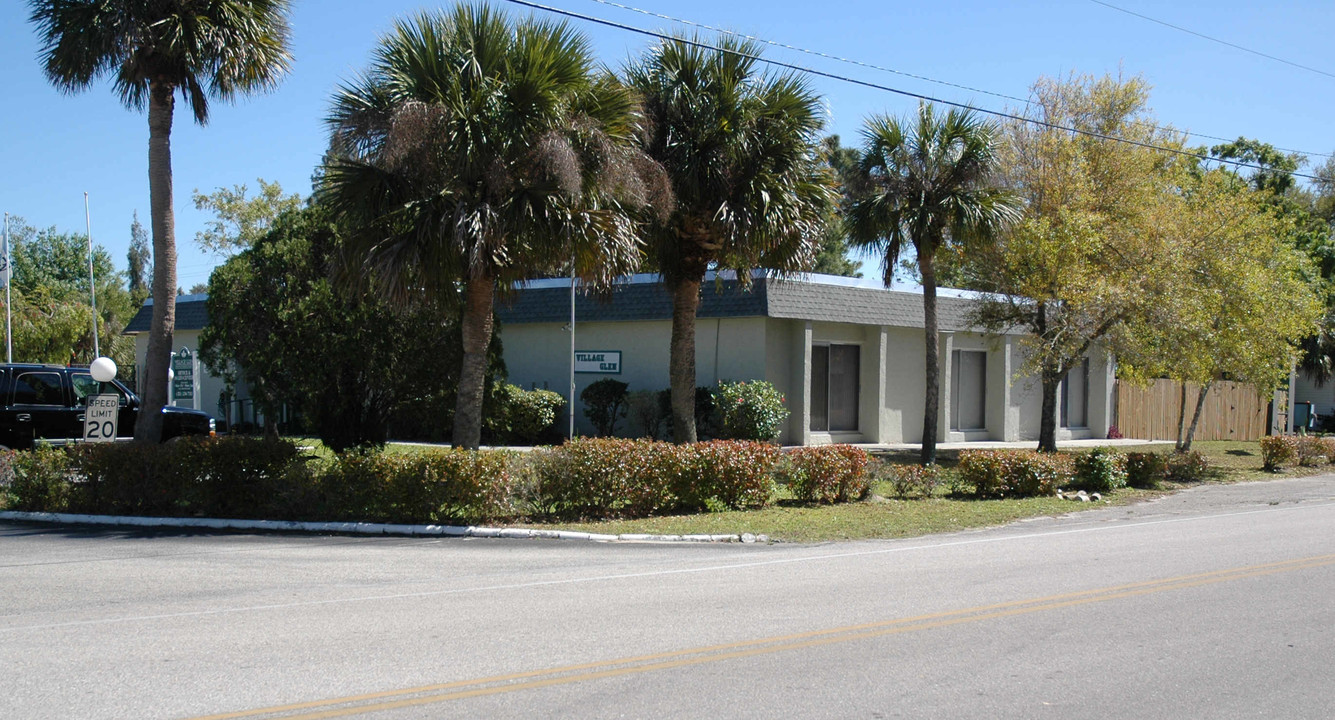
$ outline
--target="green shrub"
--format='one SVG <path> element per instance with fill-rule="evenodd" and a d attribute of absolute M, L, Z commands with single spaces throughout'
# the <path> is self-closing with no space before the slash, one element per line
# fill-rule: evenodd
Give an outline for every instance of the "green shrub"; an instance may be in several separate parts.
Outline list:
<path fill-rule="evenodd" d="M 12 464 L 13 478 L 8 490 L 13 502 L 10 509 L 34 512 L 65 512 L 78 509 L 71 507 L 71 502 L 76 494 L 76 488 L 71 478 L 69 457 L 64 450 L 40 445 L 31 450 L 19 452 L 9 451 Z"/>
<path fill-rule="evenodd" d="M 884 474 L 895 496 L 904 499 L 915 496 L 926 498 L 931 497 L 944 481 L 942 469 L 936 464 L 925 466 L 915 464 L 901 465 L 893 465 L 885 464 Z"/>
<path fill-rule="evenodd" d="M 1181 483 L 1199 482 L 1207 479 L 1211 471 L 1208 461 L 1200 451 L 1192 451 L 1185 453 L 1175 453 L 1167 459 L 1166 476 L 1169 481 Z"/>
<path fill-rule="evenodd" d="M 864 450 L 848 445 L 827 445 L 821 446 L 798 448 L 786 453 L 789 469 L 788 485 L 795 498 L 806 502 L 835 503 L 864 499 L 870 491 L 870 479 L 868 471 L 869 457 Z"/>
<path fill-rule="evenodd" d="M 717 438 L 719 434 L 717 414 L 715 410 L 713 391 L 710 387 L 701 386 L 696 388 L 695 393 L 694 410 L 696 423 L 697 439 L 702 440 Z M 664 423 L 664 433 L 666 438 L 675 439 L 672 417 L 670 388 L 658 392 L 658 397 L 660 413 Z"/>
<path fill-rule="evenodd" d="M 1306 467 L 1327 464 L 1332 455 L 1330 439 L 1314 436 L 1303 435 L 1296 438 L 1296 457 L 1299 465 Z"/>
<path fill-rule="evenodd" d="M 589 385 L 580 394 L 581 401 L 585 404 L 584 415 L 594 424 L 597 434 L 601 437 L 609 437 L 614 435 L 618 421 L 626 416 L 627 406 L 627 392 L 628 384 L 611 378 L 604 378 Z"/>
<path fill-rule="evenodd" d="M 658 439 L 664 421 L 664 417 L 659 400 L 660 393 L 653 391 L 642 390 L 629 393 L 627 398 L 628 414 L 638 428 L 638 436 L 652 440 Z"/>
<path fill-rule="evenodd" d="M 674 488 L 680 510 L 702 510 L 720 506 L 733 509 L 758 508 L 768 505 L 773 498 L 774 488 L 773 472 L 781 453 L 778 448 L 770 444 L 750 441 L 721 441 L 717 440 L 683 445 L 663 445 L 674 455 L 680 456 L 678 468 L 672 468 L 679 482 Z"/>
<path fill-rule="evenodd" d="M 533 503 L 542 513 L 559 517 L 640 517 L 672 511 L 693 511 L 714 508 L 762 507 L 770 502 L 774 490 L 771 472 L 779 453 L 776 447 L 760 443 L 718 441 L 680 445 L 642 440 L 578 439 L 555 448 L 536 451 L 529 461 L 537 483 Z"/>
<path fill-rule="evenodd" d="M 1275 471 L 1297 459 L 1298 451 L 1298 441 L 1295 436 L 1281 435 L 1262 437 L 1260 444 L 1264 468 L 1269 471 Z"/>
<path fill-rule="evenodd" d="M 1057 488 L 1069 485 L 1074 478 L 1074 464 L 1071 456 L 1058 453 L 1041 453 L 1030 450 L 967 450 L 961 452 L 957 471 L 963 481 L 973 486 L 975 494 L 981 497 L 1029 497 L 1053 494 Z"/>
<path fill-rule="evenodd" d="M 1071 488 L 1097 492 L 1107 492 L 1127 486 L 1128 476 L 1126 465 L 1126 455 L 1106 448 L 1096 448 L 1075 456 L 1074 463 L 1075 478 Z"/>
<path fill-rule="evenodd" d="M 776 438 L 790 414 L 784 404 L 786 399 L 773 385 L 764 381 L 725 382 L 719 383 L 713 394 L 714 405 L 718 416 L 720 436 L 727 439 L 766 441 Z"/>
<path fill-rule="evenodd" d="M 513 516 L 512 455 L 502 451 L 470 451 L 459 449 L 441 449 L 412 454 L 402 454 L 379 451 L 344 453 L 319 475 L 319 494 L 322 514 L 326 519 L 415 523 L 477 522 Z"/>
<path fill-rule="evenodd" d="M 555 427 L 558 412 L 566 403 L 566 399 L 558 393 L 543 389 L 525 390 L 518 386 L 510 384 L 503 384 L 495 390 L 496 406 L 486 420 L 494 441 L 508 444 L 531 445 L 542 443 L 559 442 L 559 435 Z"/>
<path fill-rule="evenodd" d="M 1168 459 L 1166 455 L 1158 453 L 1142 452 L 1132 452 L 1127 454 L 1126 460 L 1127 483 L 1130 487 L 1142 489 L 1153 489 L 1158 487 L 1161 482 L 1167 480 Z"/>
<path fill-rule="evenodd" d="M 185 438 L 167 445 L 148 445 L 132 443 L 84 444 L 69 449 L 73 460 L 84 480 L 78 504 L 81 511 L 99 514 L 160 516 L 180 514 L 190 508 L 189 499 L 193 492 L 192 481 L 198 474 L 196 461 L 182 462 L 182 456 L 190 453 L 196 440 Z M 242 438 L 228 438 L 227 442 L 239 442 Z"/>

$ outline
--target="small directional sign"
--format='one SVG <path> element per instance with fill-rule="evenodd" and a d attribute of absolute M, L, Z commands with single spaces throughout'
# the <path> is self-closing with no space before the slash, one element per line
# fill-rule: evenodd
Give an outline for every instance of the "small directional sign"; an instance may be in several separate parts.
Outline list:
<path fill-rule="evenodd" d="M 113 393 L 92 395 L 87 398 L 88 402 L 85 413 L 84 440 L 88 442 L 111 442 L 115 440 L 118 431 L 119 395 Z"/>

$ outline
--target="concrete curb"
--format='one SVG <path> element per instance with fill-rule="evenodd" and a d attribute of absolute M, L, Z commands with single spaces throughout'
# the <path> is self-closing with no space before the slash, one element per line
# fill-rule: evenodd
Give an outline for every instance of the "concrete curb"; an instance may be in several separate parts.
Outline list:
<path fill-rule="evenodd" d="M 427 525 L 351 522 L 311 522 L 232 519 L 150 517 L 89 515 L 83 514 L 0 511 L 0 520 L 126 527 L 175 528 L 196 528 L 222 530 L 254 530 L 417 537 L 422 536 L 570 540 L 601 542 L 616 542 L 767 543 L 769 537 L 750 533 L 715 535 L 604 534 L 559 530 L 540 530 L 517 528 L 496 528 L 473 526 Z"/>

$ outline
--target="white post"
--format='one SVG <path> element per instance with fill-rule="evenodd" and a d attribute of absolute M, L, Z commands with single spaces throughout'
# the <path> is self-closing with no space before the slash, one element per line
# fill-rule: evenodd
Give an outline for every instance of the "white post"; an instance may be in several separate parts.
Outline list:
<path fill-rule="evenodd" d="M 8 222 L 9 214 L 5 212 L 4 219 L 3 262 L 3 271 L 6 295 L 6 339 L 7 363 L 12 363 L 12 331 L 11 292 L 10 287 L 13 274 L 11 263 L 11 255 L 9 241 Z"/>
<path fill-rule="evenodd" d="M 568 438 L 574 440 L 575 416 L 575 391 L 576 387 L 575 374 L 575 329 L 576 315 L 575 306 L 576 300 L 575 289 L 576 285 L 575 262 L 575 257 L 572 252 L 571 278 L 570 283 L 570 374 L 569 397 L 569 429 Z"/>
<path fill-rule="evenodd" d="M 89 209 L 88 193 L 84 192 L 87 234 L 88 238 L 88 262 L 90 282 L 90 300 L 92 308 L 92 325 L 94 345 L 93 359 L 101 357 L 99 343 L 95 288 L 95 281 L 93 265 L 93 247 L 91 237 L 91 223 Z"/>

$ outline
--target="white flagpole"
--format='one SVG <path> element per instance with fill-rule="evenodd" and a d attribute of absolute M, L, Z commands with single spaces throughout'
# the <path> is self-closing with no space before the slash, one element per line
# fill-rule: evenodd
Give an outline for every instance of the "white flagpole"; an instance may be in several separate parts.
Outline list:
<path fill-rule="evenodd" d="M 92 325 L 94 344 L 93 360 L 101 356 L 99 345 L 95 287 L 95 282 L 93 266 L 93 247 L 91 237 L 91 223 L 89 209 L 88 193 L 84 192 L 87 233 L 88 237 L 88 251 L 90 286 L 90 299 L 92 307 Z"/>
<path fill-rule="evenodd" d="M 4 219 L 3 262 L 3 274 L 5 283 L 6 299 L 6 339 L 7 363 L 13 364 L 12 349 L 11 292 L 10 288 L 12 279 L 11 255 L 10 251 L 8 225 L 9 214 L 5 212 Z"/>
<path fill-rule="evenodd" d="M 576 387 L 575 374 L 575 326 L 576 318 L 575 303 L 576 299 L 575 290 L 576 285 L 575 256 L 572 251 L 572 258 L 570 288 L 570 331 L 571 335 L 570 358 L 569 415 L 569 439 L 574 440 L 575 422 L 575 391 Z"/>

